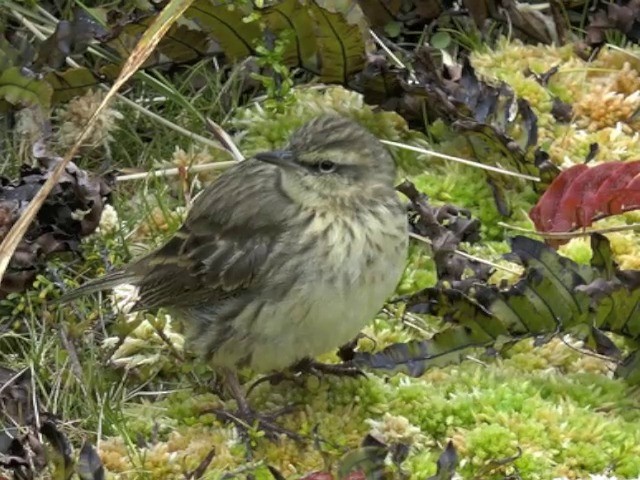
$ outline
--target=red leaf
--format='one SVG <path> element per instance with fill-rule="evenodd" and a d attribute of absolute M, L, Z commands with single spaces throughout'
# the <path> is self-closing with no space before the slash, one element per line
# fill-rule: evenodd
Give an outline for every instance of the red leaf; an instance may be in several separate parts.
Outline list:
<path fill-rule="evenodd" d="M 541 197 L 529 214 L 538 231 L 553 231 L 553 222 L 560 200 L 563 196 L 565 191 L 572 181 L 589 168 L 581 164 L 570 168 L 564 171 L 557 177 L 554 180 Z"/>
<path fill-rule="evenodd" d="M 633 210 L 640 209 L 640 161 L 624 162 L 616 161 L 603 164 L 590 168 L 583 164 L 574 166 L 561 173 L 552 183 L 529 214 L 539 232 L 565 232 L 590 226 L 597 219 Z M 555 240 L 546 242 L 557 246 L 566 242 L 565 240 Z"/>
<path fill-rule="evenodd" d="M 334 476 L 329 472 L 317 471 L 306 475 L 300 480 L 334 480 Z M 360 471 L 356 471 L 348 474 L 343 480 L 367 480 L 364 472 Z"/>
<path fill-rule="evenodd" d="M 364 472 L 362 471 L 356 471 L 348 474 L 345 478 L 345 480 L 367 480 L 367 478 Z"/>
<path fill-rule="evenodd" d="M 306 476 L 301 479 L 302 480 L 334 480 L 334 478 L 332 474 L 328 472 L 318 471 L 317 471 L 306 475 Z"/>

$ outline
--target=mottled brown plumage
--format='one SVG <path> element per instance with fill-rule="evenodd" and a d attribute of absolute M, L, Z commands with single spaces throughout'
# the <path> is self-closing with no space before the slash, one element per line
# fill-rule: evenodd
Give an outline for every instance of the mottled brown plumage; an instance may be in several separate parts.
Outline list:
<path fill-rule="evenodd" d="M 196 198 L 183 226 L 163 247 L 116 272 L 85 285 L 66 296 L 65 300 L 127 282 L 139 286 L 137 309 L 168 308 L 184 321 L 191 348 L 229 372 L 246 365 L 260 371 L 283 369 L 307 357 L 313 357 L 346 343 L 373 317 L 393 291 L 403 269 L 407 246 L 406 217 L 394 188 L 395 166 L 390 154 L 372 134 L 352 121 L 332 114 L 316 118 L 294 133 L 284 150 L 260 154 L 228 170 Z"/>

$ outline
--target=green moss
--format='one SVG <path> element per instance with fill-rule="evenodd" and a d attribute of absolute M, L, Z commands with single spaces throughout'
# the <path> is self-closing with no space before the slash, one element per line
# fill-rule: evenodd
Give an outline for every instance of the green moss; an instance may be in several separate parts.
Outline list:
<path fill-rule="evenodd" d="M 496 206 L 492 190 L 487 181 L 485 175 L 474 168 L 454 164 L 441 168 L 435 168 L 413 178 L 416 187 L 427 194 L 435 205 L 447 203 L 468 209 L 474 218 L 480 219 L 481 225 L 481 233 L 483 241 L 504 240 L 505 230 L 497 223 L 507 221 L 515 225 L 529 227 L 530 223 L 526 215 L 535 202 L 535 195 L 531 187 L 527 186 L 505 191 L 512 211 L 512 217 L 507 219 L 500 214 Z"/>
<path fill-rule="evenodd" d="M 285 144 L 291 133 L 311 118 L 323 113 L 338 113 L 353 118 L 369 129 L 379 138 L 398 141 L 408 140 L 415 137 L 424 138 L 421 134 L 409 131 L 403 118 L 393 112 L 376 112 L 372 106 L 365 105 L 361 95 L 338 86 L 329 86 L 322 90 L 300 88 L 294 90 L 285 109 L 268 109 L 261 106 L 239 109 L 232 121 L 233 125 L 244 133 L 239 147 L 247 156 L 262 150 L 278 148 Z M 400 165 L 415 163 L 415 153 L 397 152 Z"/>
<path fill-rule="evenodd" d="M 14 319 L 11 353 L 3 356 L 22 367 L 33 366 L 46 407 L 68 422 L 78 418 L 81 430 L 72 438 L 101 430 L 100 452 L 109 471 L 120 478 L 177 479 L 197 467 L 213 446 L 217 452 L 204 478 L 213 479 L 242 468 L 259 479 L 272 478 L 265 465 L 274 465 L 289 479 L 336 464 L 346 450 L 357 447 L 370 429 L 367 419 L 380 420 L 387 413 L 404 417 L 422 431 L 421 439 L 414 444 L 403 466 L 413 480 L 434 475 L 436 461 L 448 439 L 454 442 L 462 461 L 457 472 L 464 478 L 500 479 L 517 472 L 521 478 L 543 480 L 564 476 L 582 478 L 611 469 L 620 479 L 636 476 L 640 470 L 640 413 L 637 390 L 611 375 L 614 364 L 575 351 L 581 346 L 574 339 L 554 340 L 536 349 L 529 340 L 515 344 L 498 359 L 479 357 L 444 368 L 434 368 L 418 379 L 373 374 L 360 379 L 303 378 L 277 385 L 263 384 L 251 394 L 250 402 L 261 412 L 294 405 L 294 409 L 280 420 L 284 426 L 318 440 L 302 446 L 288 441 L 274 444 L 254 433 L 250 462 L 247 445 L 210 411 L 216 408 L 234 408 L 234 403 L 211 394 L 212 372 L 200 363 L 176 361 L 160 342 L 142 341 L 141 355 L 160 355 L 163 361 L 127 369 L 112 369 L 101 346 L 102 332 L 114 336 L 122 326 L 93 301 L 51 312 L 44 303 L 57 294 L 53 281 L 41 277 L 35 291 L 3 300 L 1 305 Z M 494 52 L 472 56 L 479 73 L 487 78 L 509 82 L 518 94 L 528 99 L 539 117 L 541 142 L 558 164 L 582 161 L 593 141 L 600 144 L 597 160 L 631 158 L 640 154 L 640 139 L 630 132 L 608 128 L 591 132 L 578 125 L 563 126 L 553 121 L 549 111 L 554 96 L 573 101 L 579 99 L 583 72 L 570 71 L 581 65 L 569 48 L 528 47 L 502 42 Z M 442 152 L 474 158 L 470 145 L 440 120 L 430 126 L 427 135 L 409 132 L 404 121 L 396 114 L 375 112 L 358 96 L 337 86 L 322 91 L 295 89 L 284 108 L 245 108 L 234 112 L 231 124 L 238 130 L 240 147 L 245 154 L 282 146 L 292 130 L 317 113 L 333 109 L 355 117 L 382 138 L 423 145 L 428 137 Z M 494 260 L 508 250 L 508 232 L 497 224 L 502 221 L 530 228 L 527 213 L 538 197 L 529 185 L 512 179 L 501 180 L 513 213 L 507 220 L 499 214 L 483 171 L 439 160 L 421 158 L 413 152 L 393 150 L 403 174 L 407 173 L 435 204 L 449 203 L 466 208 L 482 222 L 482 243 L 462 246 L 472 254 Z M 66 279 L 69 285 L 78 284 L 81 276 L 94 277 L 103 273 L 109 264 L 119 265 L 133 257 L 124 238 L 138 226 L 141 213 L 162 212 L 163 226 L 152 225 L 139 243 L 156 244 L 177 227 L 180 218 L 170 213 L 184 202 L 177 189 L 165 185 L 163 180 L 148 184 L 155 196 L 131 186 L 119 192 L 127 206 L 120 208 L 127 226 L 118 234 L 91 237 L 83 246 L 84 259 L 77 278 Z M 395 305 L 364 330 L 376 343 L 363 339 L 359 347 L 364 350 L 417 338 L 426 333 L 401 323 L 402 306 Z M 414 242 L 397 294 L 406 294 L 436 283 L 435 270 L 428 247 Z M 70 369 L 71 354 L 51 331 L 63 318 L 79 355 L 83 378 Z M 611 235 L 616 256 L 631 266 L 639 242 L 634 234 Z M 589 261 L 590 250 L 583 240 L 574 240 L 560 251 L 581 264 Z M 522 74 L 526 67 L 540 74 L 560 62 L 563 67 L 546 88 Z M 440 327 L 440 319 L 425 318 L 423 328 L 429 336 Z M 635 222 L 640 214 L 632 213 L 609 221 Z M 154 151 L 170 153 L 175 145 L 156 144 Z M 51 263 L 64 272 L 65 262 Z M 335 361 L 333 353 L 322 358 Z M 254 379 L 247 371 L 246 382 Z"/>
<path fill-rule="evenodd" d="M 433 260 L 430 254 L 430 247 L 426 244 L 416 242 L 410 245 L 407 266 L 400 281 L 397 291 L 398 295 L 403 295 L 411 293 L 435 284 L 437 277 Z"/>

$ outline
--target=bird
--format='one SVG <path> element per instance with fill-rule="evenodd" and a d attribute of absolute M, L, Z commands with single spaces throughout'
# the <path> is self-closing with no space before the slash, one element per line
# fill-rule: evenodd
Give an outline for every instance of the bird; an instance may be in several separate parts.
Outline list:
<path fill-rule="evenodd" d="M 238 378 L 237 370 L 249 366 L 255 373 L 280 371 L 339 347 L 355 337 L 372 320 L 395 289 L 404 270 L 408 246 L 408 226 L 405 208 L 395 189 L 396 166 L 385 146 L 367 129 L 345 116 L 333 113 L 316 116 L 296 130 L 282 149 L 259 153 L 224 172 L 195 198 L 183 224 L 162 247 L 103 277 L 88 282 L 62 296 L 61 303 L 123 284 L 138 286 L 138 296 L 133 311 L 165 308 L 183 322 L 188 347 L 224 374 L 224 384 L 238 405 L 238 415 L 266 427 L 269 423 L 251 410 Z"/>

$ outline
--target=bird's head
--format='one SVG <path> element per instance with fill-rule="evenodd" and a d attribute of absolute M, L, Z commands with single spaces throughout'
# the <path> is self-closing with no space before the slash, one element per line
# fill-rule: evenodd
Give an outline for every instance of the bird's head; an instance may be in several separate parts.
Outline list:
<path fill-rule="evenodd" d="M 385 147 L 374 135 L 354 121 L 337 115 L 322 115 L 305 124 L 293 134 L 285 149 L 257 154 L 256 159 L 278 166 L 281 170 L 281 177 L 283 191 L 301 205 L 313 208 L 357 202 L 364 197 L 375 195 L 380 189 L 393 189 L 396 171 L 393 159 Z"/>

